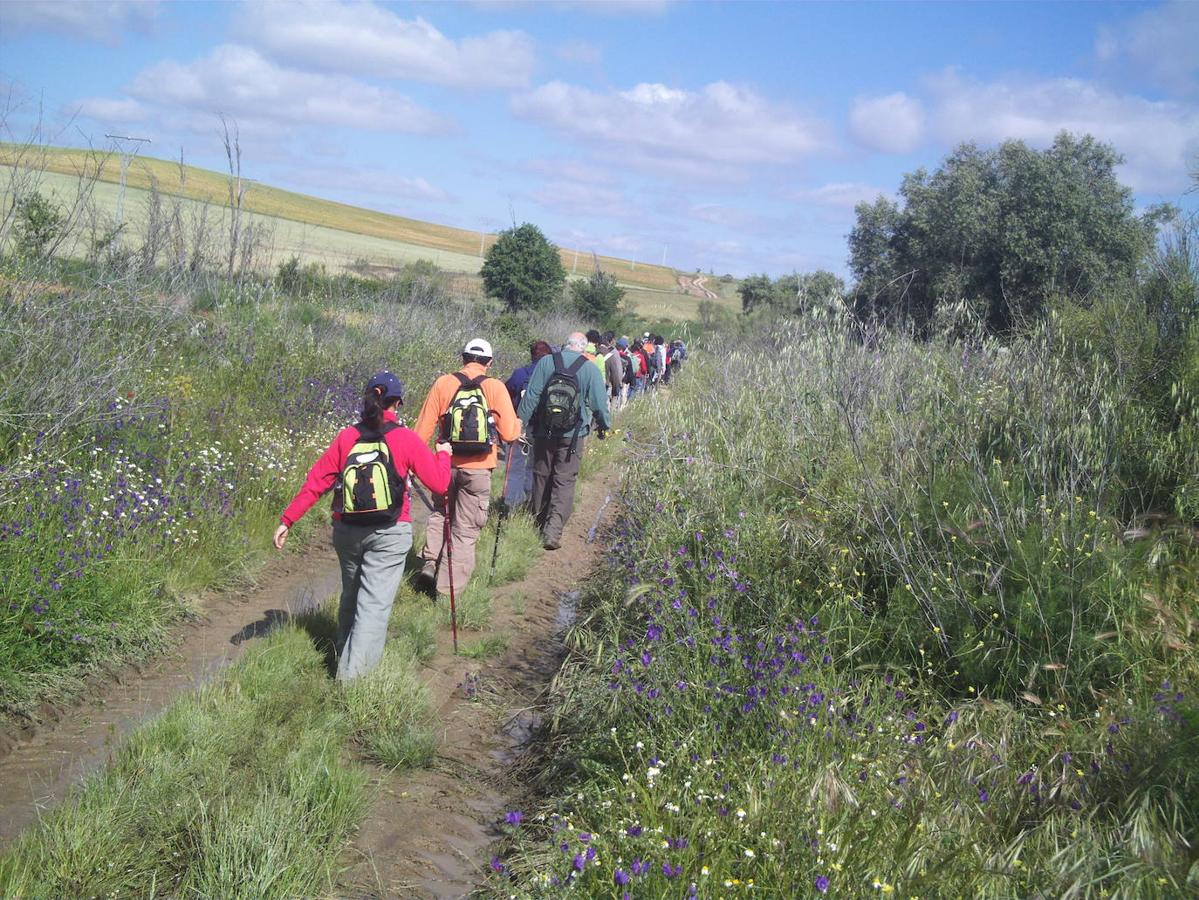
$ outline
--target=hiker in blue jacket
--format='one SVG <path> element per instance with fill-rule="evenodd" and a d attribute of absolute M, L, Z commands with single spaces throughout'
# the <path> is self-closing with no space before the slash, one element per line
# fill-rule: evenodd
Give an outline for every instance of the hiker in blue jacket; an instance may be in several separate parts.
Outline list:
<path fill-rule="evenodd" d="M 598 436 L 603 439 L 611 426 L 611 416 L 603 378 L 598 367 L 589 363 L 584 353 L 588 341 L 583 333 L 573 332 L 560 352 L 544 357 L 537 363 L 518 408 L 518 415 L 533 438 L 533 480 L 532 507 L 547 550 L 559 549 L 564 526 L 571 513 L 575 486 L 584 450 L 584 440 L 590 432 L 593 420 L 598 424 Z"/>
<path fill-rule="evenodd" d="M 533 479 L 533 470 L 530 457 L 531 447 L 526 435 L 522 434 L 520 439 L 506 446 L 506 453 L 512 455 L 505 481 L 506 487 L 503 501 L 511 510 L 527 501 L 531 495 Z M 537 340 L 530 345 L 530 363 L 515 370 L 505 383 L 511 397 L 514 408 L 518 406 L 538 361 L 553 352 L 548 342 Z"/>

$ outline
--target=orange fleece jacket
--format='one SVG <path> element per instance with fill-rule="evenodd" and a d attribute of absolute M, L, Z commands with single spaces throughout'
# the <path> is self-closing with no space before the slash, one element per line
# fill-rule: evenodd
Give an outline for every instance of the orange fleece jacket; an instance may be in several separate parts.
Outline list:
<path fill-rule="evenodd" d="M 451 373 L 439 377 L 434 383 L 422 406 L 413 429 L 423 442 L 429 443 L 437 432 L 441 416 L 447 411 L 461 383 Z M 521 434 L 521 423 L 517 417 L 504 382 L 494 377 L 487 377 L 481 385 L 490 410 L 495 419 L 496 428 L 499 438 L 505 442 L 515 441 Z M 488 454 L 469 456 L 454 454 L 452 458 L 452 466 L 458 468 L 495 469 L 498 459 L 498 448 L 494 446 Z M 471 379 L 486 373 L 485 367 L 477 363 L 467 363 L 459 371 Z"/>

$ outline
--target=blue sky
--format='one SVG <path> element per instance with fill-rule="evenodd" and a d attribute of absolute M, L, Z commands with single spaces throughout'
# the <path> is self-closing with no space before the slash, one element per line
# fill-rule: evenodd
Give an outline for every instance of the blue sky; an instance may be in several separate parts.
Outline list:
<path fill-rule="evenodd" d="M 955 145 L 968 139 L 989 146 L 1011 137 L 1044 147 L 1060 129 L 1094 133 L 1127 157 L 1120 173 L 1142 206 L 1165 199 L 1193 211 L 1199 204 L 1188 172 L 1199 168 L 1199 3 L 1053 3 L 457 2 L 220 2 L 0 2 L 0 86 L 10 98 L 6 138 L 24 138 L 40 110 L 54 142 L 105 146 L 105 131 L 152 137 L 152 154 L 219 169 L 223 163 L 218 117 L 222 112 L 239 124 L 246 175 L 278 186 L 474 230 L 497 230 L 515 221 L 533 221 L 561 246 L 737 275 L 828 269 L 844 273 L 854 203 L 894 192 L 904 172 L 935 165 Z"/>

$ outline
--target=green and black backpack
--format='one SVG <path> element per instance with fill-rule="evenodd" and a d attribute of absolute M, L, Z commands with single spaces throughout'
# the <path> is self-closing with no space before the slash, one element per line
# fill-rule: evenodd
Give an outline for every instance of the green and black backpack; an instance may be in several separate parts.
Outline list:
<path fill-rule="evenodd" d="M 495 429 L 491 413 L 482 385 L 487 376 L 481 375 L 473 379 L 460 372 L 454 374 L 460 383 L 441 422 L 441 440 L 450 442 L 454 454 L 469 455 L 481 455 L 489 452 L 496 442 Z"/>
<path fill-rule="evenodd" d="M 565 435 L 573 431 L 576 436 L 582 423 L 582 401 L 577 374 L 587 360 L 581 353 L 569 367 L 565 365 L 561 351 L 553 355 L 554 372 L 548 378 L 542 395 L 539 416 L 540 424 L 554 435 Z"/>
<path fill-rule="evenodd" d="M 345 463 L 334 494 L 334 509 L 341 514 L 342 520 L 353 524 L 384 525 L 394 523 L 401 513 L 405 486 L 397 471 L 384 436 L 400 426 L 387 421 L 380 430 L 374 430 L 364 423 L 356 425 L 359 435 L 347 454 Z"/>

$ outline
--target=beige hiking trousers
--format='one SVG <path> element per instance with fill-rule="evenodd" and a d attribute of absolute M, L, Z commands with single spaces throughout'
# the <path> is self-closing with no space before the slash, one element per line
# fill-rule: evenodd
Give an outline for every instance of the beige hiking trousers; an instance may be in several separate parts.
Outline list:
<path fill-rule="evenodd" d="M 452 549 L 454 589 L 458 595 L 464 590 L 475 567 L 477 542 L 488 516 L 492 470 L 479 468 L 453 468 L 451 476 L 450 493 L 452 504 Z M 438 593 L 448 594 L 450 590 L 450 567 L 444 544 L 445 522 L 444 511 L 445 495 L 434 495 L 433 502 L 436 511 L 430 513 L 427 524 L 425 544 L 421 554 L 424 574 L 436 580 Z"/>

